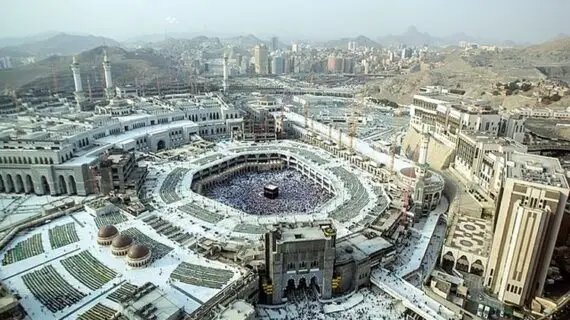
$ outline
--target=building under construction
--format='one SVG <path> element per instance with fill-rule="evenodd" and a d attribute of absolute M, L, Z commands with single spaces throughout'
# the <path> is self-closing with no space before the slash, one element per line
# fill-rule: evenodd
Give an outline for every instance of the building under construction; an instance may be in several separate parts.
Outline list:
<path fill-rule="evenodd" d="M 245 141 L 253 141 L 257 142 L 261 141 L 276 140 L 278 133 L 276 119 L 270 112 L 271 110 L 254 106 L 248 106 L 243 109 L 245 112 L 241 128 L 234 137 L 235 139 Z"/>
<path fill-rule="evenodd" d="M 112 150 L 101 160 L 99 173 L 101 177 L 100 184 L 101 192 L 106 195 L 113 193 L 119 194 L 130 193 L 138 194 L 143 184 L 147 174 L 147 168 L 137 166 L 134 154 L 130 152 L 126 152 L 122 150 Z"/>

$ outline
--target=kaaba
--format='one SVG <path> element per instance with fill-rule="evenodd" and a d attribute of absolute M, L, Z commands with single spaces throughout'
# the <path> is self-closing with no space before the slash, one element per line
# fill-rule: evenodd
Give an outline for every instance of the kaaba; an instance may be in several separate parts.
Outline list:
<path fill-rule="evenodd" d="M 276 185 L 270 184 L 264 186 L 264 196 L 270 199 L 275 199 L 277 198 L 279 193 L 279 189 Z"/>

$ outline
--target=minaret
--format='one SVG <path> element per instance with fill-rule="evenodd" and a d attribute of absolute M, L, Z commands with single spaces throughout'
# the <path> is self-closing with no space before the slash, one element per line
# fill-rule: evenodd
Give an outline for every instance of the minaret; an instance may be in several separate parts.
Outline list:
<path fill-rule="evenodd" d="M 225 93 L 227 92 L 228 78 L 228 57 L 227 53 L 225 53 L 223 59 L 223 92 Z"/>
<path fill-rule="evenodd" d="M 71 65 L 71 69 L 73 73 L 74 83 L 75 87 L 75 91 L 74 93 L 76 101 L 79 104 L 84 101 L 85 98 L 82 86 L 80 71 L 79 64 L 77 61 L 76 57 L 74 55 L 73 60 L 73 61 Z"/>
<path fill-rule="evenodd" d="M 428 148 L 430 139 L 429 133 L 425 133 L 422 135 L 422 139 L 420 143 L 419 155 L 418 160 L 418 164 L 416 167 L 416 175 L 419 178 L 425 177 L 427 170 L 429 166 L 427 163 Z"/>
<path fill-rule="evenodd" d="M 111 65 L 109 60 L 108 59 L 107 53 L 105 50 L 104 55 L 104 59 L 103 63 L 105 80 L 106 85 L 106 89 L 105 89 L 108 100 L 109 99 L 113 98 L 115 94 L 113 86 L 111 71 Z"/>
<path fill-rule="evenodd" d="M 419 151 L 418 164 L 415 168 L 416 177 L 417 179 L 414 186 L 413 191 L 413 200 L 416 205 L 417 214 L 421 214 L 426 208 L 424 203 L 424 199 L 426 184 L 426 179 L 428 171 L 429 166 L 427 162 L 428 149 L 430 138 L 429 133 L 423 133 Z"/>

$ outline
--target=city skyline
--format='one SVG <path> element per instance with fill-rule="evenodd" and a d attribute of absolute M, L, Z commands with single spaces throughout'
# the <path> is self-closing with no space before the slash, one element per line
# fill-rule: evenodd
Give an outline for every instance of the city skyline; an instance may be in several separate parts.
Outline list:
<path fill-rule="evenodd" d="M 259 6 L 258 2 L 251 0 L 236 2 L 222 0 L 206 2 L 169 1 L 162 3 L 147 1 L 124 1 L 117 3 L 106 0 L 99 1 L 96 5 L 81 2 L 53 1 L 48 3 L 35 0 L 12 1 L 5 0 L 5 16 L 0 25 L 0 37 L 22 37 L 54 30 L 61 32 L 100 35 L 123 41 L 143 35 L 167 33 L 192 33 L 216 36 L 250 34 L 265 38 L 276 35 L 284 39 L 298 39 L 322 40 L 363 35 L 375 39 L 382 36 L 403 33 L 410 25 L 433 36 L 446 36 L 461 33 L 478 38 L 527 42 L 543 42 L 569 32 L 565 19 L 565 12 L 570 12 L 570 3 L 562 3 L 555 0 L 548 0 L 538 3 L 529 1 L 517 2 L 514 10 L 512 1 L 492 2 L 488 0 L 465 4 L 439 0 L 432 1 L 428 4 L 415 0 L 408 0 L 395 3 L 377 3 L 361 0 L 352 1 L 349 7 L 338 1 L 290 1 L 287 6 L 273 5 Z M 548 11 L 544 7 L 557 9 Z M 443 18 L 441 8 L 445 8 Z"/>

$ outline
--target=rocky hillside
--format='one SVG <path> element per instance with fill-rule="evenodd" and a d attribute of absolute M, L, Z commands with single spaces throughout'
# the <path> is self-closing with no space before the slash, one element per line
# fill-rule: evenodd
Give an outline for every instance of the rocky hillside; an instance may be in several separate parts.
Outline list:
<path fill-rule="evenodd" d="M 15 46 L 0 48 L 0 56 L 5 56 L 20 57 L 31 56 L 39 58 L 42 58 L 54 55 L 72 55 L 104 45 L 109 46 L 119 46 L 119 43 L 112 39 L 103 37 L 90 35 L 86 36 L 80 35 L 73 35 L 64 33 L 60 33 L 48 38 Z"/>
<path fill-rule="evenodd" d="M 565 37 L 558 39 L 541 44 L 540 45 L 530 46 L 520 50 L 521 54 L 525 55 L 534 60 L 539 61 L 554 63 L 566 63 L 570 66 L 570 37 Z"/>
<path fill-rule="evenodd" d="M 129 51 L 116 47 L 99 47 L 77 55 L 84 87 L 89 78 L 93 86 L 103 85 L 103 72 L 102 63 L 104 50 L 106 50 L 111 61 L 114 82 L 118 84 L 133 83 L 136 77 L 140 82 L 144 79 L 151 81 L 157 76 L 161 77 L 166 75 L 173 62 L 149 49 Z M 41 87 L 53 89 L 54 85 L 54 74 L 57 79 L 59 89 L 68 89 L 73 88 L 73 80 L 70 65 L 72 61 L 72 56 L 53 56 L 35 63 L 9 70 L 0 70 L 0 88 L 8 87 L 15 88 Z"/>
<path fill-rule="evenodd" d="M 479 52 L 467 54 L 462 51 L 457 50 L 449 52 L 444 60 L 429 64 L 423 64 L 419 72 L 402 75 L 368 84 L 367 89 L 368 94 L 377 97 L 385 98 L 403 104 L 409 104 L 413 96 L 422 86 L 437 85 L 465 90 L 465 96 L 489 100 L 497 105 L 503 105 L 509 108 L 518 107 L 526 105 L 546 105 L 561 106 L 568 105 L 570 97 L 566 89 L 569 85 L 565 81 L 570 70 L 563 61 L 570 65 L 570 41 L 566 38 L 536 46 L 520 49 L 508 49 L 498 52 Z M 507 87 L 525 83 L 524 88 Z"/>

